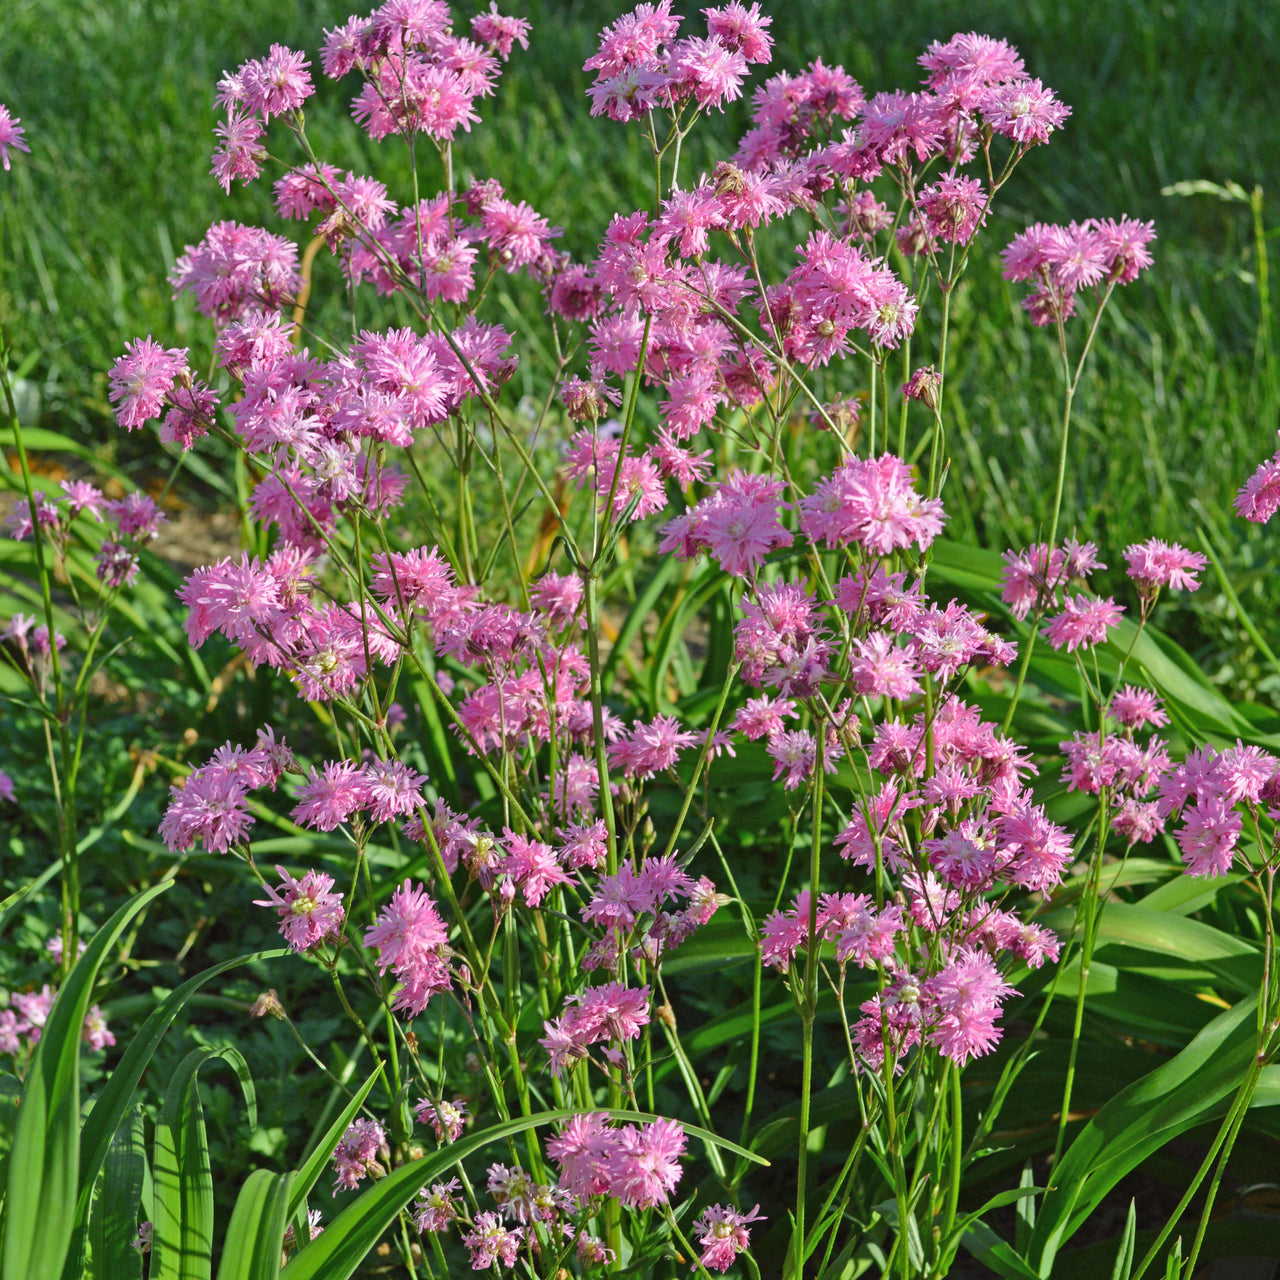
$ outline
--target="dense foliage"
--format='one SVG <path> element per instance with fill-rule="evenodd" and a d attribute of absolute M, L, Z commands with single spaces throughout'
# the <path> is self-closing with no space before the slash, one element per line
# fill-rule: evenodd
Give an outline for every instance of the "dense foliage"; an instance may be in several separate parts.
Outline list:
<path fill-rule="evenodd" d="M 874 92 L 820 57 L 776 71 L 770 17 L 735 1 L 684 24 L 666 0 L 618 16 L 586 53 L 588 109 L 636 165 L 625 202 L 595 229 L 555 227 L 497 172 L 463 168 L 504 72 L 538 34 L 492 7 L 462 23 L 439 0 L 393 0 L 325 31 L 317 58 L 279 44 L 220 78 L 211 176 L 226 190 L 271 185 L 271 228 L 222 217 L 173 261 L 169 284 L 210 329 L 207 364 L 160 333 L 129 340 L 105 384 L 118 429 L 152 431 L 170 466 L 151 493 L 51 460 L 93 454 L 22 420 L 8 338 L 0 355 L 18 495 L 1 546 L 14 610 L 1 637 L 9 734 L 0 786 L 10 828 L 1 1048 L 6 1093 L 2 1266 L 16 1275 L 237 1275 L 697 1273 L 940 1276 L 979 1264 L 1006 1276 L 1191 1274 L 1202 1255 L 1266 1252 L 1255 1236 L 1211 1225 L 1214 1207 L 1274 1153 L 1280 986 L 1273 947 L 1280 725 L 1243 672 L 1229 701 L 1162 626 L 1168 596 L 1196 593 L 1211 573 L 1258 653 L 1275 663 L 1208 537 L 1156 526 L 1113 545 L 1089 539 L 1072 479 L 1097 463 L 1077 417 L 1132 285 L 1159 271 L 1155 225 L 1109 209 L 992 238 L 998 211 L 1072 114 L 1008 42 L 970 32 L 935 41 L 919 56 L 920 84 Z M 980 457 L 971 417 L 1009 394 L 1047 404 L 1034 518 L 996 517 L 1020 459 Z M 234 528 L 181 574 L 158 559 L 186 468 L 234 502 Z M 360 171 L 311 118 L 315 70 L 341 89 L 388 182 Z M 1177 1139 L 1193 1154 L 1168 1201 L 1127 1206 L 1123 1183 Z M 1280 506 L 1280 455 L 1238 479 L 1237 516 L 1264 525 Z M 749 118 L 734 148 L 699 150 L 706 117 L 736 102 Z M 0 158 L 15 170 L 40 153 L 14 112 L 0 107 Z M 1010 347 L 987 386 L 963 373 L 977 334 Z M 1071 1237 L 1101 1225 L 1120 1198 L 1104 1261 Z M 984 255 L 1013 294 L 969 285 Z M 245 1103 L 210 1076 L 230 1065 Z"/>

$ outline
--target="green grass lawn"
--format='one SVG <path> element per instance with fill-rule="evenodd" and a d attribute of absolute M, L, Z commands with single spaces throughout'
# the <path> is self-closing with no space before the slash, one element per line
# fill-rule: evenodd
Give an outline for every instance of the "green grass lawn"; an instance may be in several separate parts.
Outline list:
<path fill-rule="evenodd" d="M 1127 214 L 1157 221 L 1156 268 L 1118 298 L 1081 398 L 1066 513 L 1078 531 L 1103 541 L 1114 566 L 1126 541 L 1156 535 L 1195 544 L 1203 527 L 1234 574 L 1246 607 L 1267 618 L 1280 603 L 1270 537 L 1229 514 L 1231 494 L 1274 445 L 1275 403 L 1267 404 L 1250 209 L 1207 196 L 1162 196 L 1162 187 L 1196 178 L 1263 186 L 1280 168 L 1280 84 L 1267 53 L 1280 39 L 1280 11 L 1263 0 L 1234 4 L 995 0 L 968 4 L 810 1 L 776 7 L 774 70 L 794 69 L 814 57 L 843 64 L 870 93 L 917 83 L 916 57 L 929 41 L 969 27 L 1010 39 L 1074 112 L 1065 129 L 1022 166 L 957 299 L 953 410 L 959 410 L 948 496 L 955 534 L 999 546 L 1029 540 L 1048 514 L 1059 391 L 1051 341 L 1023 320 L 1016 291 L 1000 280 L 995 251 L 1026 222 Z M 40 393 L 42 424 L 75 436 L 135 473 L 155 460 L 149 441 L 121 441 L 104 404 L 105 372 L 127 339 L 152 331 L 166 341 L 207 351 L 208 329 L 185 302 L 174 304 L 164 279 L 176 254 L 220 217 L 274 225 L 267 180 L 225 198 L 208 173 L 216 76 L 276 41 L 316 50 L 321 32 L 349 11 L 326 0 L 286 6 L 255 0 L 232 6 L 200 0 L 10 0 L 0 55 L 0 97 L 23 121 L 33 151 L 0 180 L 0 311 L 27 379 Z M 564 244 L 578 255 L 591 251 L 611 213 L 649 200 L 649 168 L 634 132 L 588 116 L 582 63 L 619 4 L 533 2 L 514 6 L 534 23 L 530 52 L 515 54 L 484 122 L 459 144 L 459 165 L 478 176 L 496 176 L 566 230 Z M 1212 581 L 1174 629 L 1235 689 L 1268 671 Z M 327 158 L 386 178 L 393 195 L 405 196 L 407 167 L 393 146 L 378 151 L 345 115 L 350 83 L 323 84 L 307 115 L 313 136 Z M 732 147 L 748 116 L 741 102 L 692 138 L 682 170 L 688 178 Z M 291 164 L 286 133 L 271 136 Z"/>

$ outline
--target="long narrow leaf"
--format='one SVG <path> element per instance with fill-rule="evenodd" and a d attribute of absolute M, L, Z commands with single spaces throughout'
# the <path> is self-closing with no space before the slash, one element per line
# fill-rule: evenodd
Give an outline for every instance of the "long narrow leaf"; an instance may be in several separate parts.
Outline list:
<path fill-rule="evenodd" d="M 121 1124 L 110 1144 L 92 1211 L 91 1231 L 94 1274 L 98 1280 L 140 1280 L 142 1273 L 142 1255 L 133 1245 L 139 1221 L 139 1207 L 146 1172 L 141 1111 L 135 1107 Z"/>
<path fill-rule="evenodd" d="M 324 1135 L 320 1141 L 293 1176 L 286 1218 L 292 1219 L 321 1175 L 328 1161 L 382 1072 L 379 1066 L 368 1078 Z"/>
<path fill-rule="evenodd" d="M 90 942 L 54 1002 L 43 1033 L 30 1064 L 10 1155 L 3 1249 L 0 1253 L 0 1274 L 31 1280 L 57 1280 L 71 1244 L 80 1168 L 80 1060 L 82 1027 L 101 965 L 132 919 L 170 886 L 167 882 L 149 889 L 121 907 Z"/>
<path fill-rule="evenodd" d="M 160 1041 L 184 1006 L 206 983 L 235 967 L 258 960 L 271 959 L 288 954 L 285 949 L 247 954 L 224 962 L 197 975 L 172 992 L 157 1009 L 152 1012 L 135 1035 L 102 1091 L 95 1100 L 93 1109 L 83 1126 L 80 1142 L 80 1178 L 75 1210 L 73 1234 L 61 1280 L 80 1280 L 85 1229 L 88 1219 L 90 1195 L 113 1135 L 134 1102 L 135 1090 Z"/>
<path fill-rule="evenodd" d="M 225 1237 L 217 1280 L 274 1280 L 279 1275 L 282 1245 L 292 1174 L 275 1174 L 267 1170 L 255 1170 L 246 1181 L 237 1199 Z"/>
<path fill-rule="evenodd" d="M 1256 1049 L 1256 998 L 1242 1001 L 1210 1022 L 1181 1053 L 1121 1092 L 1100 1110 L 1077 1136 L 1055 1173 L 1053 1186 L 1041 1204 L 1027 1257 L 1033 1269 L 1048 1277 L 1058 1248 L 1078 1229 L 1117 1182 L 1147 1156 L 1187 1130 L 1223 1114 Z"/>
<path fill-rule="evenodd" d="M 212 1269 L 213 1211 L 212 1177 L 197 1077 L 202 1065 L 219 1058 L 234 1066 L 245 1090 L 252 1121 L 257 1116 L 248 1069 L 238 1050 L 226 1047 L 196 1049 L 185 1057 L 174 1074 L 156 1123 L 153 1169 L 155 1196 L 151 1280 L 210 1280 Z"/>

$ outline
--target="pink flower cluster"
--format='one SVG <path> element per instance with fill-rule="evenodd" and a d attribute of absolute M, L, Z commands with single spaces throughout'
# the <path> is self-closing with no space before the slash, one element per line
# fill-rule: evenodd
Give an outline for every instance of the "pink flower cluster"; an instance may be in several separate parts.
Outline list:
<path fill-rule="evenodd" d="M 57 993 L 47 982 L 37 991 L 11 993 L 8 1008 L 0 1010 L 0 1053 L 16 1057 L 34 1049 L 41 1039 Z M 88 1011 L 83 1022 L 81 1038 L 91 1051 L 97 1052 L 117 1043 L 98 1004 L 94 1004 Z"/>
<path fill-rule="evenodd" d="M 1032 281 L 1036 287 L 1023 303 L 1034 324 L 1043 326 L 1062 322 L 1074 314 L 1076 293 L 1085 288 L 1130 283 L 1154 261 L 1146 246 L 1155 238 L 1154 224 L 1127 218 L 1072 222 L 1066 226 L 1037 223 L 1015 237 L 1002 252 L 1005 278 L 1011 281 Z"/>
<path fill-rule="evenodd" d="M 636 989 L 617 982 L 608 982 L 569 997 L 563 1016 L 544 1023 L 544 1036 L 539 1042 L 548 1053 L 553 1074 L 560 1075 L 588 1056 L 590 1046 L 599 1043 L 616 1044 L 638 1036 L 642 1027 L 650 1021 L 650 990 L 647 985 Z M 609 1049 L 604 1052 L 614 1066 L 623 1061 L 617 1050 Z"/>
<path fill-rule="evenodd" d="M 593 942 L 581 964 L 588 970 L 614 965 L 627 944 L 633 945 L 632 957 L 654 966 L 709 921 L 724 900 L 716 891 L 714 883 L 705 876 L 695 882 L 672 857 L 643 859 L 638 873 L 629 862 L 622 865 L 616 874 L 599 876 L 593 895 L 580 912 L 583 920 L 604 930 L 604 935 Z M 667 901 L 687 903 L 679 910 L 664 909 Z"/>
<path fill-rule="evenodd" d="M 527 48 L 528 22 L 497 13 L 496 5 L 471 20 L 473 40 L 453 34 L 448 6 L 435 0 L 388 0 L 366 18 L 352 17 L 346 24 L 326 32 L 321 61 L 326 75 L 336 80 L 356 69 L 366 83 L 352 102 L 352 115 L 375 141 L 394 135 L 410 138 L 422 133 L 439 145 L 451 141 L 459 127 L 467 130 L 480 119 L 474 110 L 475 98 L 492 96 L 500 69 L 516 42 Z"/>
<path fill-rule="evenodd" d="M 209 852 L 224 853 L 245 839 L 254 822 L 247 803 L 248 792 L 262 787 L 274 788 L 282 775 L 297 768 L 287 744 L 275 738 L 274 731 L 269 726 L 259 731 L 257 744 L 250 750 L 228 743 L 216 751 L 207 764 L 192 771 L 181 783 L 170 787 L 170 802 L 158 830 L 171 852 L 184 852 L 198 842 Z M 300 934 L 283 930 L 291 940 Z"/>
<path fill-rule="evenodd" d="M 680 1160 L 687 1139 L 678 1121 L 662 1119 L 643 1125 L 610 1126 L 607 1116 L 597 1112 L 574 1116 L 556 1138 L 546 1142 L 546 1156 L 560 1167 L 560 1186 L 584 1202 L 596 1196 L 611 1196 L 627 1206 L 643 1209 L 665 1204 L 681 1178 Z"/>
<path fill-rule="evenodd" d="M 266 152 L 261 141 L 267 123 L 275 116 L 300 112 L 301 104 L 315 92 L 308 72 L 309 64 L 301 53 L 276 44 L 265 58 L 247 61 L 233 73 L 227 73 L 219 81 L 215 105 L 226 109 L 226 119 L 214 128 L 222 143 L 214 153 L 211 173 L 228 193 L 233 179 L 249 182 L 259 175 Z"/>
<path fill-rule="evenodd" d="M 768 63 L 773 42 L 767 30 L 772 18 L 760 15 L 758 3 L 748 9 L 739 2 L 702 10 L 707 20 L 707 37 L 677 38 L 681 18 L 671 13 L 671 0 L 660 0 L 655 4 L 643 3 L 601 31 L 599 51 L 586 61 L 583 69 L 596 72 L 596 82 L 588 89 L 592 113 L 624 122 L 640 119 L 656 107 L 678 112 L 691 102 L 696 109 L 723 108 L 724 103 L 739 98 L 749 63 Z"/>
<path fill-rule="evenodd" d="M 363 937 L 363 945 L 378 949 L 377 969 L 385 974 L 389 967 L 403 985 L 396 996 L 393 1007 L 405 1010 L 412 1017 L 424 1010 L 432 995 L 449 989 L 451 982 L 449 967 L 448 929 L 425 890 L 407 879 L 396 891 Z"/>
<path fill-rule="evenodd" d="M 52 500 L 42 495 L 36 499 L 36 519 L 41 537 L 51 543 L 60 557 L 66 556 L 73 523 L 84 512 L 90 512 L 98 523 L 106 522 L 115 527 L 102 540 L 94 556 L 96 575 L 108 591 L 133 584 L 138 571 L 140 550 L 157 536 L 167 517 L 149 495 L 136 491 L 120 499 L 108 500 L 105 494 L 89 481 L 64 480 L 59 483 L 63 495 Z M 5 523 L 9 536 L 17 541 L 32 537 L 33 527 L 30 501 L 25 497 L 16 501 Z"/>

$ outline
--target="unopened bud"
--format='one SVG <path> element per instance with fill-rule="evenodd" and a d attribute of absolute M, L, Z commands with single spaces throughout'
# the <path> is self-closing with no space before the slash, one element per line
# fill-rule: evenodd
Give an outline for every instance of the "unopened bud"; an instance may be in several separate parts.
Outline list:
<path fill-rule="evenodd" d="M 275 990 L 271 988 L 256 999 L 250 1009 L 251 1016 L 259 1018 L 269 1015 L 283 1021 L 287 1016 Z"/>
<path fill-rule="evenodd" d="M 920 401 L 933 411 L 937 411 L 939 404 L 939 394 L 942 378 L 934 366 L 925 366 L 915 371 L 903 388 L 903 393 L 906 398 Z"/>

